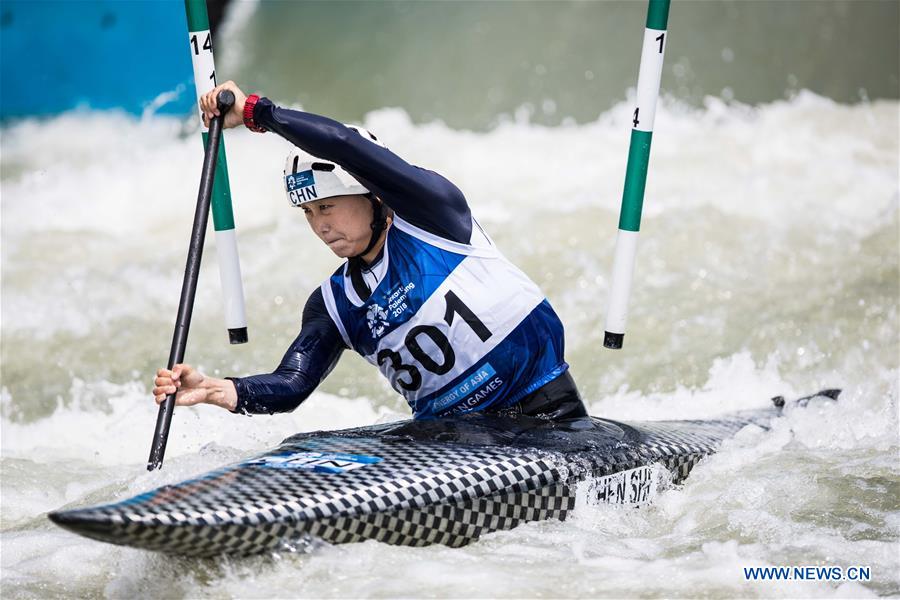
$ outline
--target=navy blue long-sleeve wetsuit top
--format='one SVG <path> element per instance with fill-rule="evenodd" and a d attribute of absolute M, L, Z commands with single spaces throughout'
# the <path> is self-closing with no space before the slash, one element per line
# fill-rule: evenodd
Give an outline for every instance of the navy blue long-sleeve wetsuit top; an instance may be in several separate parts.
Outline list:
<path fill-rule="evenodd" d="M 455 185 L 439 174 L 410 164 L 389 150 L 373 143 L 337 121 L 319 115 L 280 108 L 263 97 L 256 104 L 253 117 L 257 124 L 278 134 L 310 154 L 338 164 L 351 174 L 403 219 L 429 232 L 460 243 L 471 243 L 472 219 L 465 197 Z M 287 412 L 296 408 L 333 369 L 346 346 L 336 326 L 327 313 L 321 290 L 317 288 L 310 296 L 303 310 L 301 330 L 273 373 L 231 379 L 236 387 L 238 400 L 235 412 L 249 414 Z"/>

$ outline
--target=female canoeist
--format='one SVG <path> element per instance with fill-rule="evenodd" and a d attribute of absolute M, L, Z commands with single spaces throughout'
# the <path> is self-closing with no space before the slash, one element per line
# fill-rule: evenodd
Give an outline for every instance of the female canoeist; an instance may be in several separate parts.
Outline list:
<path fill-rule="evenodd" d="M 276 370 L 269 374 L 220 379 L 207 376 L 186 364 L 158 371 L 153 392 L 158 404 L 173 392 L 178 405 L 209 403 L 243 414 L 287 412 L 296 408 L 332 370 L 345 348 L 352 348 L 377 367 L 407 401 L 417 419 L 478 412 L 559 420 L 587 415 L 565 359 L 563 325 L 538 286 L 501 254 L 473 217 L 462 191 L 441 175 L 409 164 L 387 148 L 370 133 L 315 114 L 281 108 L 256 95 L 245 96 L 232 81 L 210 90 L 200 101 L 205 121 L 219 114 L 215 97 L 226 88 L 235 94 L 236 102 L 224 119 L 224 128 L 245 125 L 254 132 L 275 132 L 294 144 L 284 167 L 284 186 L 291 205 L 302 209 L 313 232 L 338 256 L 348 260 L 310 296 L 304 308 L 301 330 Z"/>

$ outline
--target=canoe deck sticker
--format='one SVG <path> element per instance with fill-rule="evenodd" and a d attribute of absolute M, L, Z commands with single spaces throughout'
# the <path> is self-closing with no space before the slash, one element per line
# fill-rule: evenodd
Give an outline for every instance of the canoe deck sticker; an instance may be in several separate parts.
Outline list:
<path fill-rule="evenodd" d="M 645 504 L 652 500 L 657 493 L 663 469 L 655 465 L 648 465 L 598 478 L 591 483 L 591 496 L 593 501 L 599 503 L 637 506 Z"/>
<path fill-rule="evenodd" d="M 320 473 L 338 474 L 381 462 L 382 458 L 375 456 L 353 454 L 310 451 L 302 451 L 300 452 L 286 452 L 268 455 L 247 461 L 244 465 L 281 469 L 299 469 L 308 470 Z"/>

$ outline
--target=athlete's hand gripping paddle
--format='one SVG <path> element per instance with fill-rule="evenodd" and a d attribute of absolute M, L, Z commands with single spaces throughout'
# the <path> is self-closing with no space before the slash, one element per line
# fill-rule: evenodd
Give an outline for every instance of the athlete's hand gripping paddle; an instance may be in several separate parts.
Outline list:
<path fill-rule="evenodd" d="M 235 98 L 232 92 L 225 90 L 218 94 L 217 102 L 221 115 L 211 120 L 205 153 L 198 196 L 175 328 L 168 363 L 169 370 L 179 363 L 183 362 L 192 313 L 210 208 L 211 197 L 221 136 L 223 120 L 235 102 Z M 153 470 L 162 467 L 173 411 L 175 406 L 175 393 L 168 395 L 160 406 L 149 458 L 147 468 Z"/>

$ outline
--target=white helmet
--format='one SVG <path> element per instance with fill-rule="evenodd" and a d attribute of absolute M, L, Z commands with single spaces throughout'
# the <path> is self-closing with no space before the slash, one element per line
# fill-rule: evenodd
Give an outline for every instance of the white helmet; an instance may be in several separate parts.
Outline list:
<path fill-rule="evenodd" d="M 316 158 L 294 146 L 287 157 L 284 170 L 284 184 L 287 197 L 292 206 L 298 207 L 307 203 L 330 197 L 346 195 L 368 195 L 370 191 L 340 166 L 334 163 Z M 346 126 L 366 139 L 380 146 L 385 147 L 374 135 L 364 129 L 350 125 Z"/>

